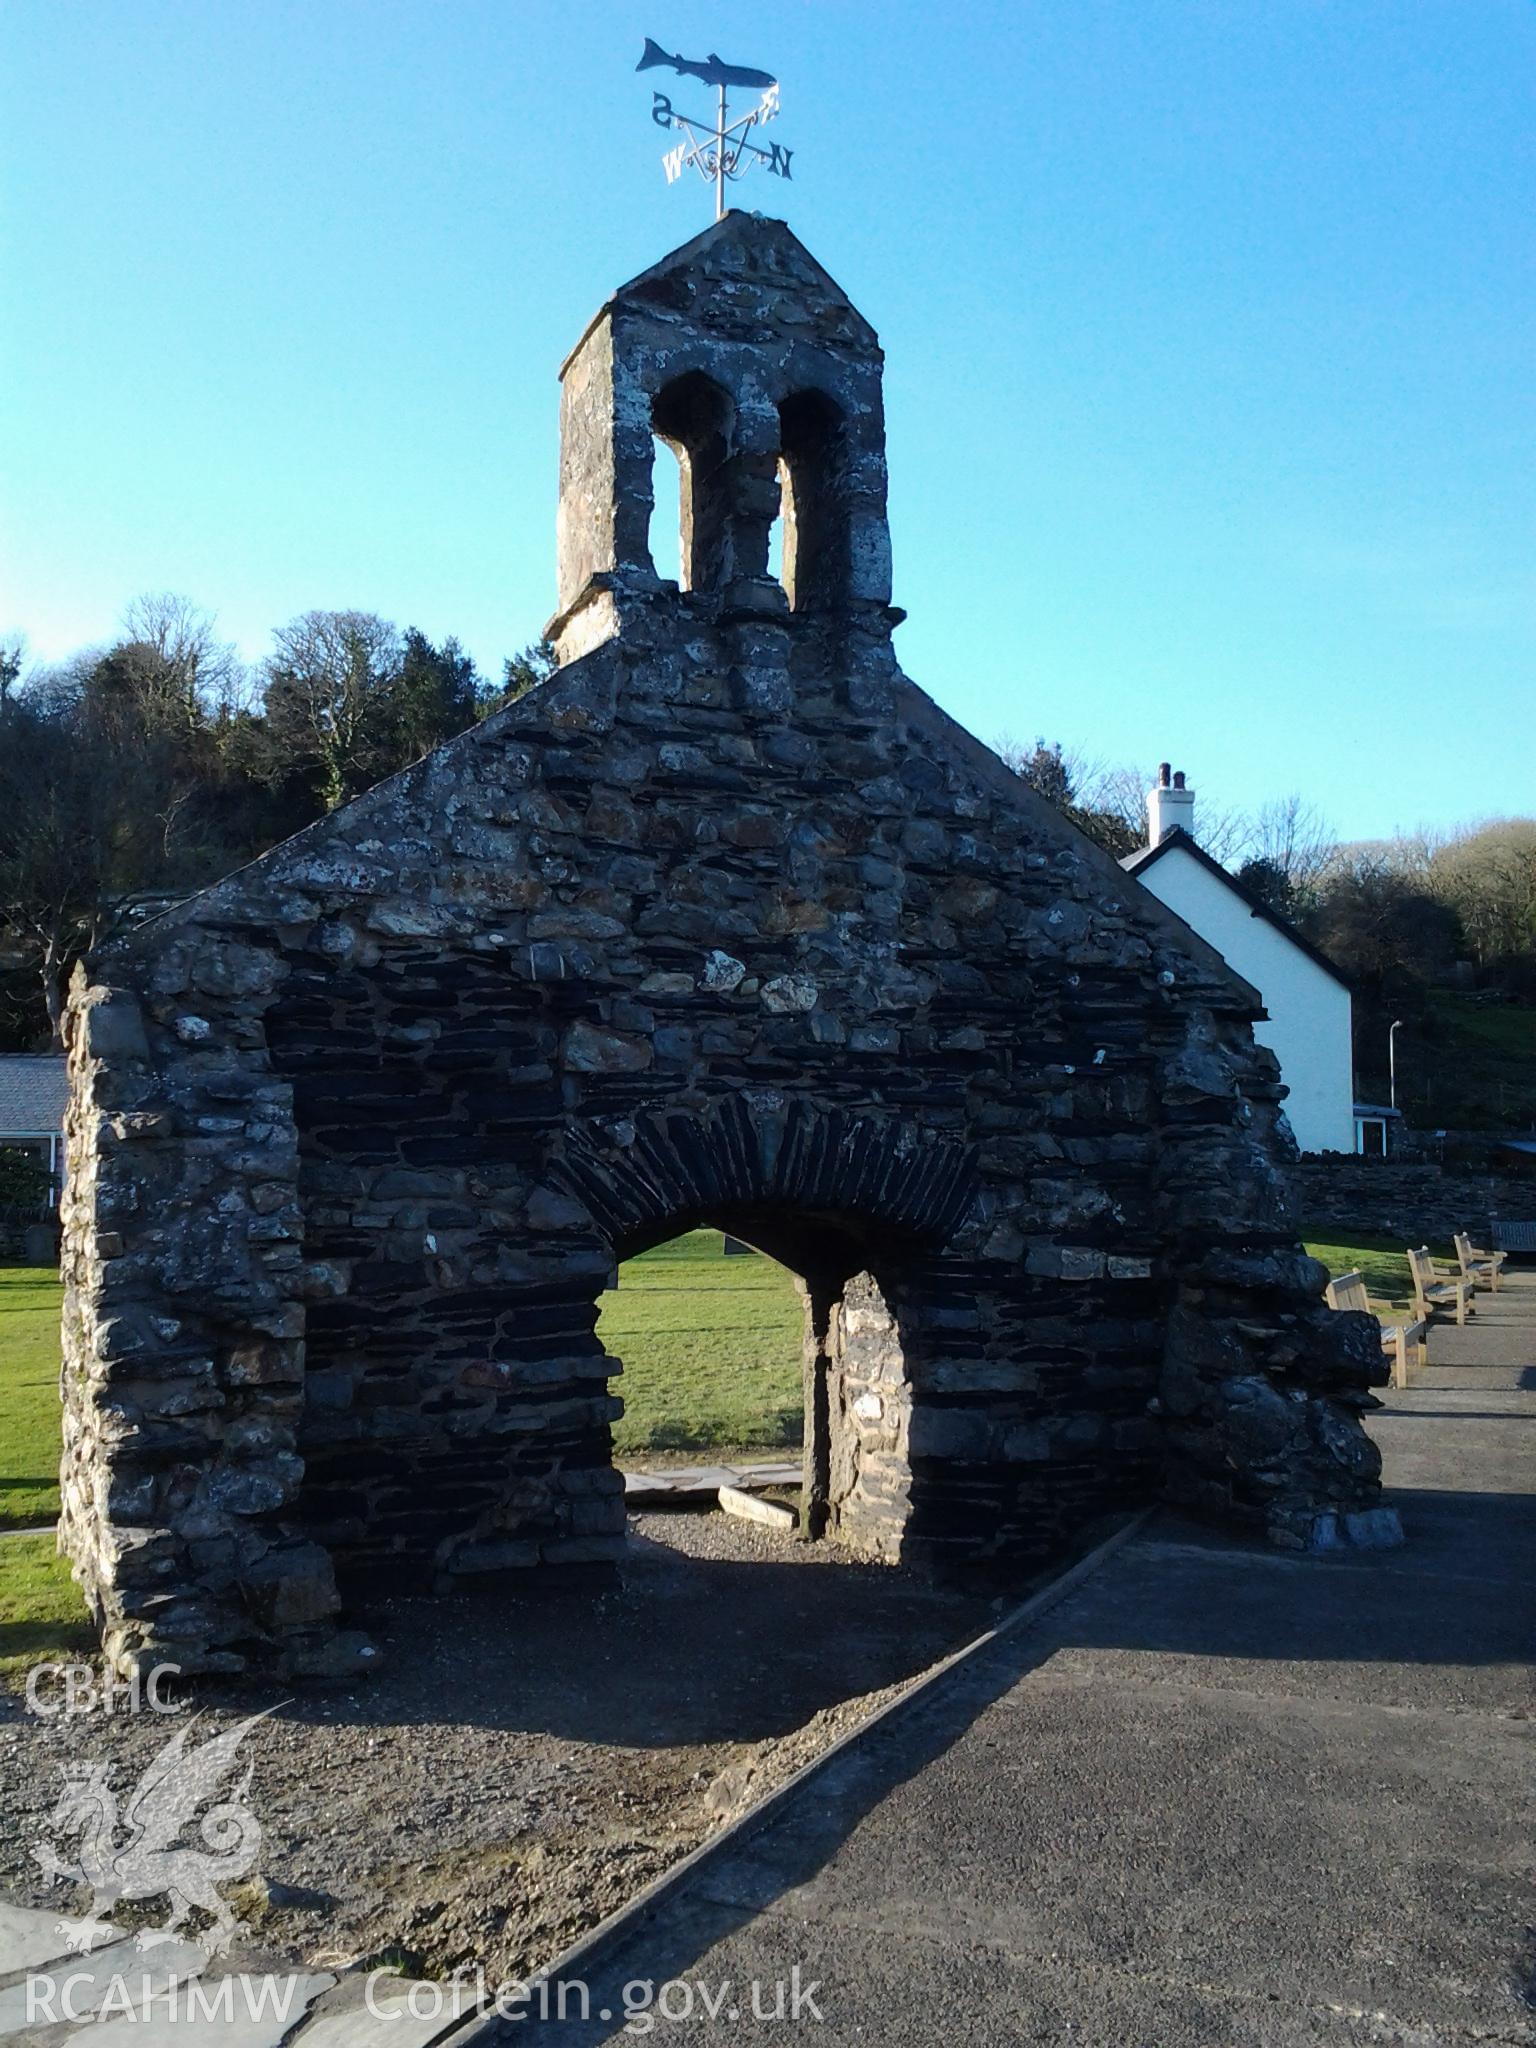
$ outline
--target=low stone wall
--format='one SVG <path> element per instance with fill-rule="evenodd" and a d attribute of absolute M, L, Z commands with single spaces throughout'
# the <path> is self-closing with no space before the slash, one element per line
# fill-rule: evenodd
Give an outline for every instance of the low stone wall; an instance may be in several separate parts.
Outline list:
<path fill-rule="evenodd" d="M 1536 1181 L 1451 1172 L 1432 1162 L 1403 1163 L 1335 1156 L 1304 1158 L 1299 1169 L 1305 1230 L 1312 1238 L 1325 1238 L 1333 1231 L 1346 1238 L 1361 1233 L 1399 1237 L 1404 1244 L 1445 1241 L 1457 1230 L 1466 1230 L 1478 1241 L 1487 1242 L 1494 1217 L 1528 1220 L 1536 1216 Z"/>
<path fill-rule="evenodd" d="M 39 1218 L 35 1212 L 0 1211 L 0 1263 L 18 1262 L 24 1265 L 44 1267 L 57 1264 L 60 1244 L 60 1227 L 57 1219 L 52 1217 Z"/>

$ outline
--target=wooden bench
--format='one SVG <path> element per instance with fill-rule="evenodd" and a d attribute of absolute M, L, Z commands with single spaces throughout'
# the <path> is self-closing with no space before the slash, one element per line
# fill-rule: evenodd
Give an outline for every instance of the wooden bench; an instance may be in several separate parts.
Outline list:
<path fill-rule="evenodd" d="M 1428 1323 L 1437 1311 L 1454 1311 L 1457 1326 L 1463 1326 L 1474 1311 L 1471 1306 L 1472 1284 L 1456 1274 L 1442 1273 L 1426 1247 L 1408 1248 L 1407 1255 L 1413 1283 L 1416 1312 Z"/>
<path fill-rule="evenodd" d="M 1370 1299 L 1362 1272 L 1353 1271 L 1340 1275 L 1326 1286 L 1325 1297 L 1330 1308 L 1339 1311 L 1363 1312 L 1375 1316 L 1380 1326 L 1383 1351 L 1392 1359 L 1391 1384 L 1399 1389 L 1408 1386 L 1409 1346 L 1413 1347 L 1416 1364 L 1421 1368 L 1427 1365 L 1427 1325 L 1423 1318 L 1408 1320 L 1406 1313 Z"/>
<path fill-rule="evenodd" d="M 1476 1287 L 1481 1285 L 1496 1293 L 1500 1283 L 1500 1271 L 1507 1257 L 1504 1252 L 1475 1247 L 1467 1233 L 1456 1233 L 1454 1240 L 1462 1278 Z"/>

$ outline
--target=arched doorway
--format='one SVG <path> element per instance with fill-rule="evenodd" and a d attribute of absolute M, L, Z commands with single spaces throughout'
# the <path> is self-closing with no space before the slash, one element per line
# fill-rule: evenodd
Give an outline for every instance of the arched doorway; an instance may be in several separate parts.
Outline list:
<path fill-rule="evenodd" d="M 624 1414 L 613 1425 L 617 1461 L 655 1462 L 659 1453 L 692 1458 L 798 1456 L 802 1532 L 813 1539 L 831 1533 L 860 1557 L 896 1562 L 910 1506 L 908 1440 L 911 1394 L 895 1306 L 900 1233 L 875 1252 L 873 1226 L 830 1215 L 733 1208 L 702 1218 L 653 1223 L 618 1242 L 614 1289 L 606 1290 L 597 1307 L 596 1334 L 615 1362 Z"/>
<path fill-rule="evenodd" d="M 802 1351 L 806 1299 L 794 1275 L 765 1254 L 717 1230 L 699 1227 L 636 1255 L 617 1269 L 600 1303 L 596 1334 L 608 1354 L 624 1363 L 617 1388 L 626 1412 L 614 1425 L 614 1456 L 625 1468 L 707 1463 L 782 1463 L 799 1455 L 802 1439 Z"/>

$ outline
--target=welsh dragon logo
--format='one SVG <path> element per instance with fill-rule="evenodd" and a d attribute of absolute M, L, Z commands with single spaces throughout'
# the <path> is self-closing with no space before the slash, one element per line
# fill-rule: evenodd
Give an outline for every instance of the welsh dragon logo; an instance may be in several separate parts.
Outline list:
<path fill-rule="evenodd" d="M 105 1933 L 104 1916 L 120 1901 L 150 1900 L 168 1894 L 172 1910 L 162 1926 L 139 1937 L 142 1943 L 173 1937 L 195 1908 L 212 1915 L 213 1926 L 197 1934 L 199 1945 L 223 1954 L 243 1928 L 217 1888 L 244 1876 L 255 1863 L 261 1840 L 261 1827 L 246 1804 L 253 1764 L 220 1800 L 216 1796 L 237 1765 L 240 1744 L 269 1708 L 190 1751 L 186 1743 L 199 1714 L 183 1723 L 145 1768 L 121 1812 L 104 1763 L 61 1765 L 66 1785 L 48 1824 L 62 1835 L 79 1835 L 78 1862 L 66 1862 L 51 1839 L 34 1845 L 33 1858 L 50 1877 L 88 1883 L 94 1892 L 88 1914 L 68 1928 L 69 1947 L 84 1951 Z M 179 1838 L 207 1801 L 198 1829 L 204 1848 L 179 1843 Z"/>

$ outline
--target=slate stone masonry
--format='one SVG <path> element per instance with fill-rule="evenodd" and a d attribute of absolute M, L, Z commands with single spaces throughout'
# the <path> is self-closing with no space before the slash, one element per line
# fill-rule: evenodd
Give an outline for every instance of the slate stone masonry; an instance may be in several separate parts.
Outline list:
<path fill-rule="evenodd" d="M 454 1584 L 483 1573 L 612 1565 L 623 1557 L 623 1488 L 610 1460 L 616 1362 L 595 1338 L 596 1303 L 614 1262 L 703 1222 L 760 1246 L 800 1275 L 806 1307 L 807 1519 L 863 1554 L 947 1571 L 1010 1570 L 1046 1554 L 1089 1517 L 1163 1493 L 1294 1547 L 1381 1536 L 1377 1455 L 1360 1423 L 1384 1371 L 1370 1324 L 1321 1307 L 1322 1271 L 1302 1254 L 1276 1065 L 1250 1034 L 1258 999 L 1190 931 L 1036 798 L 902 675 L 892 654 L 879 351 L 872 332 L 782 224 L 735 213 L 616 296 L 566 365 L 557 676 L 536 692 L 97 958 L 71 997 L 62 1538 L 116 1663 L 327 1674 L 365 1668 L 371 1651 L 342 1608 L 353 1582 Z M 688 586 L 660 579 L 646 549 L 653 431 L 679 447 Z M 768 524 L 781 495 L 791 527 L 783 584 L 767 575 Z"/>

